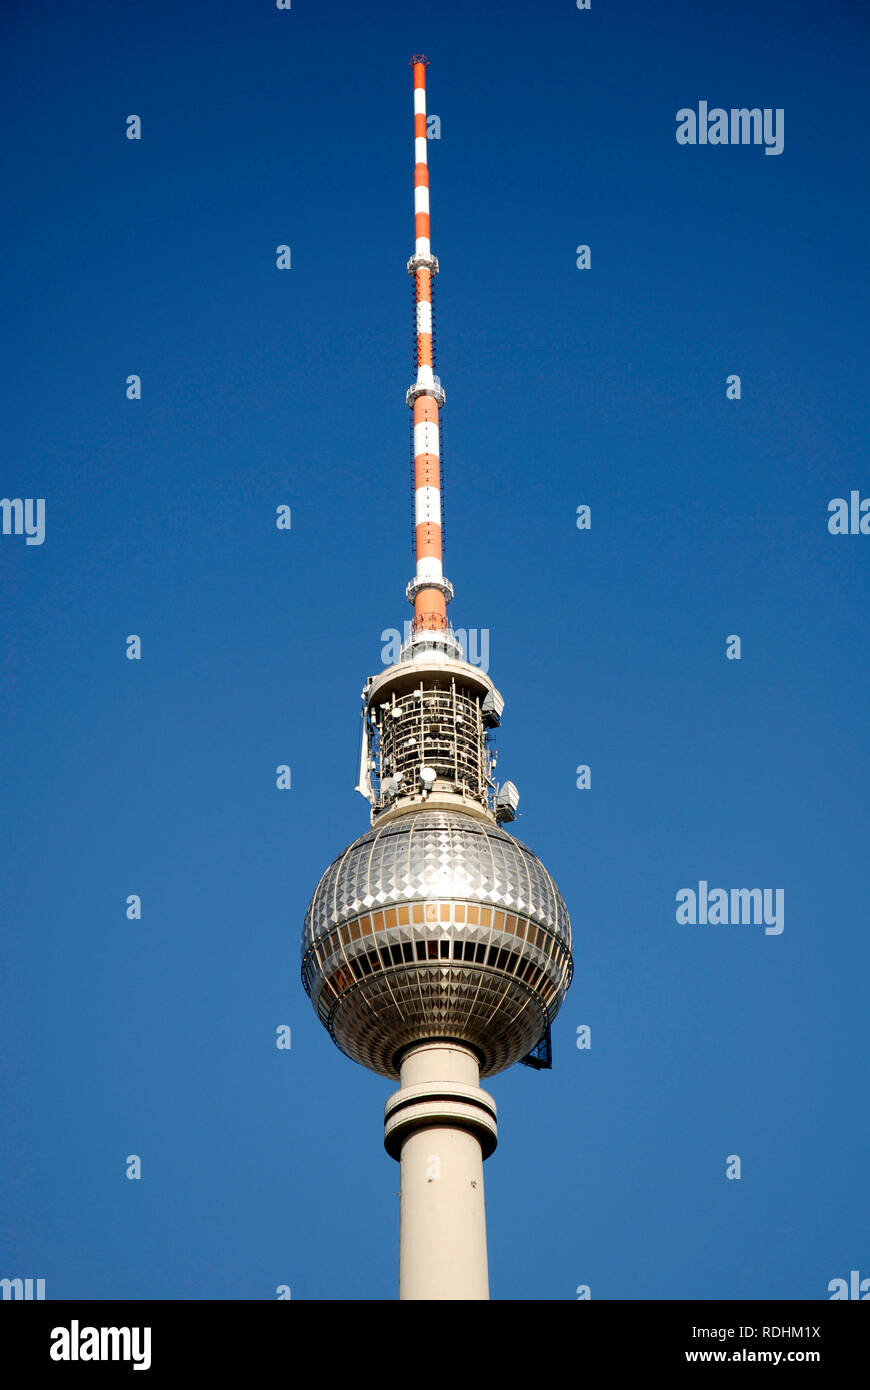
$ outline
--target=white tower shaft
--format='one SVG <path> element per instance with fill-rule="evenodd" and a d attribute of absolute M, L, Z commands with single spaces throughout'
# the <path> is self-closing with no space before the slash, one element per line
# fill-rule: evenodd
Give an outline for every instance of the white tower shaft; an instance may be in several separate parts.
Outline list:
<path fill-rule="evenodd" d="M 385 1146 L 401 1163 L 399 1296 L 401 1300 L 487 1300 L 489 1295 L 483 1172 L 483 1158 L 493 1151 L 496 1141 L 496 1116 L 494 1100 L 479 1087 L 479 1063 L 471 1050 L 458 1044 L 433 1041 L 409 1049 L 401 1063 L 401 1088 L 386 1103 Z"/>

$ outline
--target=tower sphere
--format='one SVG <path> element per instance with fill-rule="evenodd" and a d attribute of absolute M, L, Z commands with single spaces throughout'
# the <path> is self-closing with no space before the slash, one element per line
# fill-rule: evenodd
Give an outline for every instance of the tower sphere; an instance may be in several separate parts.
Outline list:
<path fill-rule="evenodd" d="M 418 809 L 376 825 L 340 854 L 323 874 L 307 910 L 302 939 L 302 978 L 320 1017 L 341 1049 L 357 1062 L 388 1077 L 398 1078 L 402 1052 L 425 1039 L 462 1042 L 478 1055 L 482 1077 L 505 1069 L 533 1050 L 560 1008 L 571 978 L 571 930 L 566 906 L 551 876 L 531 850 L 488 819 L 460 810 Z"/>

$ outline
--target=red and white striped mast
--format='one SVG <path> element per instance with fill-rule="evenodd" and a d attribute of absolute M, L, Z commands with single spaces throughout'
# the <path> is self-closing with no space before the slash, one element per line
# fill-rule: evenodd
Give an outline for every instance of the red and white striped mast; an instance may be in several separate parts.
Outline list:
<path fill-rule="evenodd" d="M 413 413 L 413 433 L 416 572 L 405 593 L 415 607 L 411 649 L 436 646 L 452 649 L 456 646 L 449 629 L 445 605 L 453 598 L 452 584 L 443 575 L 443 566 L 439 412 L 445 401 L 445 393 L 434 373 L 432 300 L 434 279 L 439 269 L 437 258 L 431 253 L 428 161 L 427 154 L 426 72 L 428 58 L 417 54 L 409 61 L 413 69 L 415 166 L 414 179 L 415 250 L 406 267 L 415 278 L 416 302 L 416 379 L 405 398 Z"/>

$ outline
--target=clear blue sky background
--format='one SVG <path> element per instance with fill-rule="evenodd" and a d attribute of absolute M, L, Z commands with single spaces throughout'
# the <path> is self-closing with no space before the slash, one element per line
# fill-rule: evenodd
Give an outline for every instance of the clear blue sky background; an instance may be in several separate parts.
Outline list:
<path fill-rule="evenodd" d="M 490 672 L 506 697 L 499 768 L 523 793 L 516 830 L 556 876 L 574 920 L 576 979 L 554 1030 L 554 1071 L 515 1070 L 488 1082 L 500 1109 L 500 1149 L 485 1166 L 492 1293 L 496 1299 L 649 1298 L 826 1298 L 829 1279 L 870 1267 L 867 1206 L 868 537 L 828 534 L 828 500 L 870 487 L 867 453 L 867 9 L 855 2 L 613 3 L 319 3 L 44 3 L 3 7 L 3 493 L 47 499 L 45 544 L 0 535 L 3 595 L 2 1276 L 45 1277 L 48 1297 L 270 1299 L 282 1283 L 299 1299 L 392 1299 L 397 1288 L 398 1168 L 382 1151 L 382 1105 L 393 1086 L 342 1057 L 316 1019 L 299 980 L 299 934 L 319 873 L 369 822 L 355 784 L 360 689 L 380 664 L 381 632 L 409 616 L 403 588 L 412 571 L 406 389 L 411 380 L 411 53 L 429 54 L 429 105 L 443 125 L 430 150 L 444 423 L 447 571 L 455 585 L 454 623 L 491 632 Z M 677 924 L 674 894 L 702 878 L 714 886 L 785 888 L 785 931 Z M 675 112 L 698 104 L 785 108 L 785 150 L 678 146 Z M 124 917 L 129 893 L 142 894 L 142 922 Z M 279 503 L 293 507 L 291 533 L 273 525 Z M 292 792 L 274 787 L 279 763 L 292 765 Z M 128 374 L 142 375 L 142 401 L 125 399 Z M 129 633 L 142 636 L 142 662 L 124 657 Z M 142 141 L 124 138 L 129 113 L 142 116 Z M 744 397 L 726 401 L 725 376 L 737 372 Z M 292 271 L 275 269 L 278 244 L 292 246 Z M 592 790 L 576 790 L 577 764 L 592 766 Z M 742 660 L 725 660 L 727 635 L 741 635 Z M 277 1025 L 291 1025 L 292 1050 L 275 1050 Z M 575 268 L 577 244 L 592 246 L 592 270 Z M 592 506 L 592 531 L 575 528 L 578 504 Z M 142 1156 L 142 1181 L 124 1177 L 130 1153 Z M 741 1155 L 742 1180 L 725 1180 L 729 1154 Z M 578 1025 L 592 1027 L 591 1051 L 575 1048 Z"/>

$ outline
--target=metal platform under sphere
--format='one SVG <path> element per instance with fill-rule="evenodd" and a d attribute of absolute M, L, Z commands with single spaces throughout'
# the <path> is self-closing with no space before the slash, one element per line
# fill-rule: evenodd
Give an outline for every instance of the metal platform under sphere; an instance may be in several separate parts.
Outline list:
<path fill-rule="evenodd" d="M 398 1077 L 401 1053 L 410 1045 L 430 1038 L 462 1041 L 479 1055 L 483 1077 L 511 1066 L 534 1048 L 559 1010 L 571 978 L 571 928 L 564 901 L 549 873 L 530 850 L 496 825 L 461 811 L 412 810 L 369 830 L 333 861 L 320 880 L 306 913 L 302 944 L 304 986 L 338 1046 L 353 1059 L 384 1076 Z"/>

